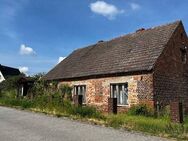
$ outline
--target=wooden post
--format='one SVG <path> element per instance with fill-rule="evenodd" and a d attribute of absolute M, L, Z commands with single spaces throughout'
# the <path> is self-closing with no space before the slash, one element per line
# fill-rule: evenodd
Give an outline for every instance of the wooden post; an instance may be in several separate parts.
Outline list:
<path fill-rule="evenodd" d="M 117 114 L 117 98 L 108 98 L 108 112 L 110 113 Z"/>
<path fill-rule="evenodd" d="M 158 100 L 156 103 L 156 116 L 159 117 L 160 113 L 160 106 Z"/>
<path fill-rule="evenodd" d="M 180 118 L 179 116 L 180 122 L 181 123 L 183 123 L 183 103 L 181 102 L 179 102 L 179 114 Z"/>

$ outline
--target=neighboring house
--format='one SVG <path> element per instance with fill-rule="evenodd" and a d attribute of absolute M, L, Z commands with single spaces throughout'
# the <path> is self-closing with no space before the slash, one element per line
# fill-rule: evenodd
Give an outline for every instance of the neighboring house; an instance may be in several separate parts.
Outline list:
<path fill-rule="evenodd" d="M 107 111 L 108 107 L 108 97 L 116 97 L 118 104 L 118 111 L 123 111 L 135 104 L 144 103 L 150 104 L 151 106 L 156 107 L 157 103 L 162 107 L 169 105 L 170 102 L 175 100 L 183 102 L 186 112 L 188 112 L 188 68 L 187 55 L 188 39 L 181 20 L 176 22 L 148 29 L 141 29 L 133 33 L 113 39 L 109 41 L 101 41 L 96 44 L 83 48 L 78 49 L 72 52 L 69 56 L 56 66 L 44 76 L 44 80 L 55 80 L 59 82 L 59 85 L 64 84 L 68 84 L 74 88 L 73 93 L 75 95 L 83 95 L 84 104 L 97 106 L 104 111 Z"/>
<path fill-rule="evenodd" d="M 21 77 L 18 81 L 19 86 L 18 89 L 18 95 L 21 96 L 28 96 L 32 97 L 32 95 L 27 95 L 29 94 L 29 90 L 33 87 L 35 81 L 34 78 L 30 77 Z"/>
<path fill-rule="evenodd" d="M 9 77 L 14 76 L 20 75 L 20 73 L 19 69 L 14 68 L 6 66 L 4 66 L 0 64 L 0 83 Z"/>

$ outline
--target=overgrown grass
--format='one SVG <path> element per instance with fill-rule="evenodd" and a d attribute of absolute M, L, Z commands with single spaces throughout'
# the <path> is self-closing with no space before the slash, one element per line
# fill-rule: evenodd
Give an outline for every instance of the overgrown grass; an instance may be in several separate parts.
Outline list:
<path fill-rule="evenodd" d="M 13 107 L 19 107 L 23 109 L 34 109 L 45 113 L 54 114 L 58 116 L 65 115 L 69 116 L 70 115 L 77 116 L 81 118 L 91 118 L 102 119 L 105 117 L 98 111 L 97 111 L 95 107 L 89 107 L 87 106 L 81 107 L 73 105 L 70 101 L 66 100 L 63 101 L 57 94 L 52 97 L 50 96 L 42 96 L 38 97 L 35 99 L 33 100 L 25 99 L 7 98 L 9 97 L 0 98 L 0 104 L 3 105 Z"/>
<path fill-rule="evenodd" d="M 140 104 L 138 105 L 132 106 L 129 110 L 127 114 L 130 115 L 145 116 L 149 117 L 153 117 L 154 116 L 154 112 L 153 108 L 148 105 L 144 104 Z"/>
<path fill-rule="evenodd" d="M 1 98 L 0 100 L 0 104 L 3 105 L 12 107 L 16 107 L 17 105 L 17 107 L 26 108 L 24 109 L 28 108 L 32 108 L 33 106 L 33 102 L 29 100 L 25 99 L 17 99 L 11 98 L 13 99 L 7 98 Z"/>
<path fill-rule="evenodd" d="M 172 123 L 169 118 L 165 117 L 156 118 L 152 117 L 141 116 L 137 116 L 126 114 L 120 114 L 116 115 L 111 115 L 107 116 L 107 125 L 116 128 L 125 128 L 129 130 L 133 130 L 140 131 L 153 134 L 154 135 L 166 137 L 171 137 L 183 140 L 188 140 L 188 118 L 185 119 L 185 123 L 184 124 L 180 124 Z"/>
<path fill-rule="evenodd" d="M 58 93 L 52 96 L 48 95 L 39 96 L 33 100 L 25 99 L 18 99 L 10 97 L 1 97 L 0 100 L 0 104 L 2 105 L 14 107 L 19 107 L 23 109 L 29 109 L 37 111 L 55 115 L 59 117 L 62 116 L 75 117 L 73 118 L 85 120 L 93 119 L 93 121 L 91 122 L 99 123 L 99 122 L 108 126 L 116 128 L 123 128 L 129 130 L 134 130 L 152 134 L 155 135 L 165 137 L 172 137 L 181 140 L 188 140 L 188 116 L 185 120 L 184 124 L 176 124 L 171 122 L 169 118 L 170 117 L 165 116 L 165 117 L 156 118 L 150 114 L 154 113 L 152 112 L 150 113 L 148 108 L 144 106 L 136 107 L 133 108 L 130 112 L 126 114 L 110 115 L 104 115 L 98 111 L 93 107 L 78 107 L 73 105 L 70 101 L 66 100 L 61 100 L 60 94 L 59 96 Z"/>

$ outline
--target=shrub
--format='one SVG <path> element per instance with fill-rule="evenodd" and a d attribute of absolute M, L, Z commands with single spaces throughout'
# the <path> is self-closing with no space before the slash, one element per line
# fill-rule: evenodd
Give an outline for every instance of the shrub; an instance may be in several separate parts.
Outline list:
<path fill-rule="evenodd" d="M 133 115 L 138 115 L 149 116 L 153 116 L 154 114 L 154 112 L 152 108 L 145 104 L 139 104 L 141 105 L 136 105 L 130 108 L 128 112 L 128 114 Z"/>
<path fill-rule="evenodd" d="M 59 87 L 61 88 L 59 88 L 62 94 L 62 97 L 63 99 L 72 100 L 72 87 L 68 86 L 70 85 L 64 84 Z"/>
<path fill-rule="evenodd" d="M 17 95 L 17 91 L 13 89 L 12 90 L 6 91 L 2 91 L 1 98 L 12 98 L 10 99 L 16 98 Z"/>
<path fill-rule="evenodd" d="M 46 82 L 42 80 L 36 80 L 34 83 L 33 87 L 31 89 L 32 94 L 35 98 L 35 96 L 39 96 L 44 95 L 46 91 L 45 92 L 46 88 Z"/>
<path fill-rule="evenodd" d="M 24 108 L 29 108 L 33 107 L 33 102 L 27 99 L 22 99 L 8 98 L 1 98 L 0 101 L 1 104 L 11 106 L 18 106 Z"/>
<path fill-rule="evenodd" d="M 46 95 L 40 95 L 36 97 L 35 97 L 33 101 L 34 101 L 34 103 L 35 107 L 40 109 L 43 110 L 47 107 L 46 104 L 47 106 L 49 99 L 48 101 L 48 96 Z"/>
<path fill-rule="evenodd" d="M 33 101 L 25 99 L 24 98 L 21 102 L 21 107 L 24 108 L 32 108 L 34 105 Z"/>
<path fill-rule="evenodd" d="M 2 90 L 4 90 L 8 91 L 13 89 L 17 89 L 19 85 L 18 82 L 19 79 L 23 77 L 23 75 L 19 75 L 17 76 L 13 76 L 9 77 L 5 80 L 2 82 L 1 82 L 0 86 Z"/>
<path fill-rule="evenodd" d="M 74 106 L 74 104 L 73 106 L 69 100 L 63 100 L 63 104 L 62 102 L 63 105 L 62 105 L 64 112 L 69 113 L 67 114 L 71 114 L 73 112 Z"/>
<path fill-rule="evenodd" d="M 18 96 L 17 89 L 19 85 L 18 80 L 23 77 L 23 75 L 20 75 L 16 76 L 8 77 L 7 79 L 0 83 L 0 97 L 7 97 L 16 98 L 14 97 Z"/>
<path fill-rule="evenodd" d="M 170 117 L 170 105 L 168 105 L 162 108 L 160 108 L 159 112 L 159 116 L 164 117 Z"/>

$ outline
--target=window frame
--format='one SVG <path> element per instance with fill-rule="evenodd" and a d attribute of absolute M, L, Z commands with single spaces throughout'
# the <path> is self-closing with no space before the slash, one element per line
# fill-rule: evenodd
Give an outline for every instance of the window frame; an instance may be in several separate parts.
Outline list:
<path fill-rule="evenodd" d="M 75 90 L 79 87 L 82 88 L 84 87 L 85 92 L 84 95 L 82 93 L 81 95 L 83 95 L 83 100 L 83 104 L 86 104 L 86 85 L 74 85 L 73 94 L 76 95 L 80 95 L 79 93 L 77 94 Z"/>
<path fill-rule="evenodd" d="M 125 87 L 126 89 L 127 87 L 127 101 L 126 99 L 127 103 L 126 101 L 127 104 L 122 104 L 118 103 L 118 95 L 121 95 L 119 94 L 121 93 L 117 94 L 116 99 L 117 97 L 117 106 L 129 106 L 128 97 L 128 82 L 123 82 L 121 83 L 110 83 L 110 98 L 115 98 L 113 92 L 113 86 L 116 85 L 114 86 L 118 87 L 118 93 L 119 91 L 119 87 L 120 85 L 124 85 Z M 123 95 L 122 94 L 122 96 L 123 96 Z"/>

